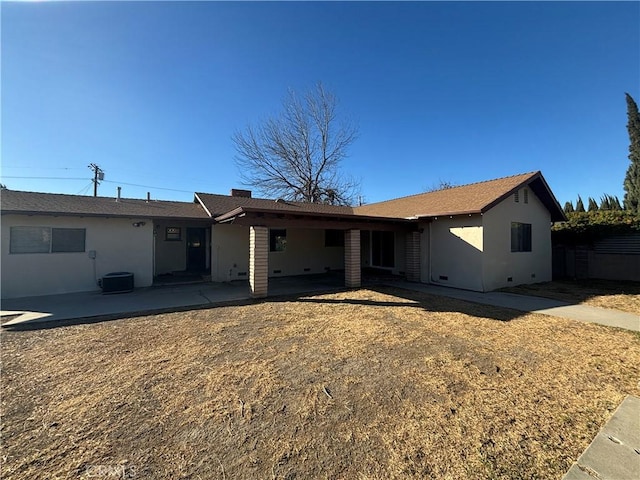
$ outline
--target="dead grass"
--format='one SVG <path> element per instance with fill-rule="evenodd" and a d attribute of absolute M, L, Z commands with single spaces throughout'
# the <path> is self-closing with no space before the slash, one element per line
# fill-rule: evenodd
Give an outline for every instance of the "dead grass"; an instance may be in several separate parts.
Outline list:
<path fill-rule="evenodd" d="M 388 288 L 380 291 L 362 290 L 295 299 L 32 331 L 3 332 L 2 339 L 2 470 L 4 479 L 71 478 L 372 479 L 402 478 L 487 479 L 560 478 L 583 451 L 626 394 L 639 394 L 640 337 L 630 332 L 533 314 L 521 316 L 513 311 Z"/>
<path fill-rule="evenodd" d="M 597 307 L 624 311 L 640 315 L 640 282 L 597 280 L 559 280 L 529 285 L 523 285 L 502 289 L 509 292 L 544 297 L 573 303 L 585 304 Z"/>

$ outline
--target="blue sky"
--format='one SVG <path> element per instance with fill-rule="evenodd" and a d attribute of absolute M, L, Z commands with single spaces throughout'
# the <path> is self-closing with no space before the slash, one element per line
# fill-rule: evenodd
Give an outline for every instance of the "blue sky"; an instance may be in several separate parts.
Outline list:
<path fill-rule="evenodd" d="M 622 182 L 629 163 L 625 91 L 640 102 L 640 2 L 331 2 L 327 3 L 163 2 L 86 2 L 1 3 L 2 49 L 2 110 L 1 181 L 11 189 L 91 195 L 89 162 L 98 164 L 106 173 L 98 194 L 113 195 L 120 184 L 126 197 L 144 197 L 149 190 L 153 198 L 192 201 L 194 191 L 227 194 L 231 188 L 242 187 L 230 135 L 277 112 L 289 87 L 302 92 L 320 81 L 339 98 L 342 115 L 358 124 L 360 134 L 343 165 L 343 171 L 361 180 L 363 200 L 373 202 L 424 191 L 442 181 L 463 184 L 541 169 L 561 204 L 580 195 L 598 198 L 605 193 L 623 196 Z"/>

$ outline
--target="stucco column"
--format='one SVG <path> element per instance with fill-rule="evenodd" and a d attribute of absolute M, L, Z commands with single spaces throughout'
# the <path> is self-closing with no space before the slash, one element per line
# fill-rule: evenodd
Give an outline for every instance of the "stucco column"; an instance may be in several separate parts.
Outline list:
<path fill-rule="evenodd" d="M 250 231 L 249 277 L 250 291 L 252 298 L 261 298 L 267 296 L 268 286 L 268 249 L 269 243 L 268 228 L 260 226 L 251 226 Z"/>
<path fill-rule="evenodd" d="M 360 246 L 360 230 L 345 230 L 345 283 L 346 287 L 353 288 L 361 286 L 361 269 Z"/>
<path fill-rule="evenodd" d="M 420 267 L 421 263 L 420 254 L 420 232 L 416 231 L 414 232 L 409 232 L 406 237 L 406 246 L 405 250 L 406 260 L 405 270 L 406 272 L 406 280 L 412 282 L 419 282 L 421 279 L 421 274 Z"/>

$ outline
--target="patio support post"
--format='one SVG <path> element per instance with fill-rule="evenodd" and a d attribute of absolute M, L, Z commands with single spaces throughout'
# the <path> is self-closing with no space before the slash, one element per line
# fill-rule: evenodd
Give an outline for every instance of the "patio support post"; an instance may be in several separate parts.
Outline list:
<path fill-rule="evenodd" d="M 360 246 L 360 230 L 345 230 L 345 286 L 351 288 L 361 287 L 361 269 Z"/>
<path fill-rule="evenodd" d="M 420 232 L 416 231 L 407 233 L 406 240 L 405 259 L 406 263 L 405 267 L 406 275 L 406 280 L 410 282 L 420 282 L 421 278 L 420 265 Z"/>
<path fill-rule="evenodd" d="M 262 298 L 267 296 L 268 286 L 268 242 L 269 236 L 267 227 L 259 226 L 250 226 L 250 233 L 249 280 L 251 297 L 256 298 Z"/>

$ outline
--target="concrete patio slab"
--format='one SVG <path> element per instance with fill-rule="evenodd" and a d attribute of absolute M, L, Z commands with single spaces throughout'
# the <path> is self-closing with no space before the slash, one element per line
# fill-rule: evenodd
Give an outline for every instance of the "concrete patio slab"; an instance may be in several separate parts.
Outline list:
<path fill-rule="evenodd" d="M 9 321 L 2 323 L 3 327 L 15 327 L 42 322 L 58 322 L 76 319 L 84 319 L 146 314 L 206 307 L 230 302 L 249 301 L 251 297 L 247 281 L 238 281 L 227 283 L 207 283 L 166 285 L 137 289 L 132 292 L 104 295 L 97 291 L 2 300 L 0 318 L 12 317 Z M 294 277 L 275 278 L 270 280 L 269 289 L 269 297 L 337 290 L 344 287 L 344 280 L 338 275 L 311 275 L 306 278 Z"/>

